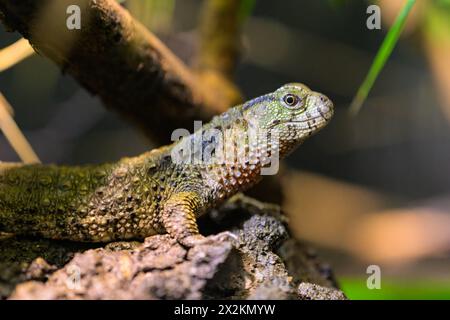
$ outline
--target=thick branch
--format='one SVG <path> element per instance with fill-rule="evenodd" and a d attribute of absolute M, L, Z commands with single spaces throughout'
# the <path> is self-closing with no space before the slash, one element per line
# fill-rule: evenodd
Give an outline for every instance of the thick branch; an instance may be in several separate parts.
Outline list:
<path fill-rule="evenodd" d="M 226 80 L 221 80 L 219 88 L 215 82 L 212 86 L 208 81 L 201 81 L 163 44 L 152 34 L 130 16 L 128 12 L 113 0 L 26 0 L 20 1 L 0 0 L 0 18 L 9 29 L 19 31 L 33 46 L 39 53 L 48 57 L 58 64 L 61 69 L 75 77 L 80 83 L 92 93 L 98 95 L 108 107 L 118 112 L 137 124 L 148 134 L 164 142 L 170 141 L 170 132 L 176 127 L 191 128 L 193 119 L 204 120 L 238 102 L 240 97 L 233 85 Z M 78 5 L 81 9 L 82 25 L 81 30 L 67 30 L 66 21 L 69 16 L 66 12 L 68 5 Z"/>
<path fill-rule="evenodd" d="M 197 65 L 202 72 L 217 72 L 230 79 L 232 78 L 236 67 L 241 45 L 240 36 L 240 19 L 239 12 L 242 4 L 242 0 L 211 0 L 205 2 L 200 27 L 200 34 L 201 38 L 200 49 Z"/>

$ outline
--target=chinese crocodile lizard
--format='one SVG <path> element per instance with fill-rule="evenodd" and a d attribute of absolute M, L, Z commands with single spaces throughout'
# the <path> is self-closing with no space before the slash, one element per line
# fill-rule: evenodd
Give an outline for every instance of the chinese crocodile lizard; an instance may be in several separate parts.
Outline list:
<path fill-rule="evenodd" d="M 0 230 L 17 234 L 38 236 L 55 239 L 64 239 L 76 241 L 103 242 L 144 237 L 159 233 L 168 233 L 185 246 L 192 246 L 206 238 L 199 233 L 196 218 L 236 194 L 249 188 L 262 178 L 262 170 L 271 164 L 267 160 L 276 154 L 281 159 L 309 137 L 324 127 L 333 116 L 333 104 L 326 96 L 311 90 L 303 84 L 293 83 L 282 86 L 277 90 L 237 106 L 214 118 L 199 131 L 184 137 L 171 145 L 162 147 L 132 158 L 125 158 L 116 163 L 73 167 L 48 165 L 30 165 L 10 166 L 0 163 Z M 206 139 L 203 133 L 213 129 L 223 134 L 222 152 L 214 151 L 208 161 L 198 161 L 197 153 L 213 146 L 219 146 L 217 137 Z M 234 148 L 240 150 L 234 160 L 223 161 L 223 155 Z M 245 134 L 251 130 L 258 132 L 256 140 Z M 200 148 L 185 148 L 198 142 L 201 137 Z M 179 155 L 180 160 L 189 158 L 196 161 L 173 161 Z"/>

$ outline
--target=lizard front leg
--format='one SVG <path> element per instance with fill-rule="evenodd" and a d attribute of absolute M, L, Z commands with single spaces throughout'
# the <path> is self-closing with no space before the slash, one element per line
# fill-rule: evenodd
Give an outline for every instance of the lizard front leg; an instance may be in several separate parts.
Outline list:
<path fill-rule="evenodd" d="M 201 208 L 201 197 L 195 192 L 179 192 L 174 194 L 168 199 L 163 207 L 162 214 L 162 223 L 167 232 L 179 242 L 187 247 L 191 247 L 200 242 L 204 241 L 205 237 L 200 234 L 197 226 L 196 218 Z"/>
<path fill-rule="evenodd" d="M 192 247 L 199 244 L 203 244 L 215 239 L 213 238 L 209 239 L 199 233 L 196 217 L 198 217 L 203 209 L 200 195 L 195 192 L 179 192 L 172 195 L 166 202 L 162 211 L 162 223 L 167 232 L 181 244 L 187 247 Z M 221 241 L 229 239 L 238 239 L 235 235 L 229 232 L 222 232 L 215 237 L 216 239 Z"/>

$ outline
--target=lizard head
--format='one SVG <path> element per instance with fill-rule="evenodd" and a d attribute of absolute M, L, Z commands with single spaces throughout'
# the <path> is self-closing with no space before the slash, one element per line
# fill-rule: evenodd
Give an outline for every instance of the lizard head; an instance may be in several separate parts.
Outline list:
<path fill-rule="evenodd" d="M 281 149 L 291 149 L 291 147 L 301 143 L 305 139 L 321 130 L 329 122 L 333 115 L 333 104 L 329 98 L 322 94 L 311 90 L 306 86 L 300 83 L 291 83 L 285 85 L 273 92 L 247 102 L 243 106 L 243 114 L 247 122 L 250 126 L 259 130 L 263 130 L 271 134 L 276 130 L 279 138 Z"/>

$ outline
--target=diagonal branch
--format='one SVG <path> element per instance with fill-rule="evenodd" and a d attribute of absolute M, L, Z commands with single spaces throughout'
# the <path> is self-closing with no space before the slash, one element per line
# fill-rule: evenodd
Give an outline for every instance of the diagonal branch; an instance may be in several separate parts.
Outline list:
<path fill-rule="evenodd" d="M 16 30 L 29 40 L 37 52 L 51 59 L 65 72 L 71 75 L 90 92 L 99 96 L 108 108 L 118 112 L 142 128 L 145 133 L 161 142 L 170 141 L 170 132 L 176 127 L 192 128 L 192 120 L 207 120 L 213 115 L 223 111 L 240 100 L 239 93 L 228 79 L 221 79 L 220 86 L 203 77 L 199 77 L 187 67 L 155 36 L 130 16 L 128 12 L 113 0 L 0 0 L 0 18 L 9 30 Z M 78 5 L 81 9 L 81 30 L 69 30 L 66 25 L 66 21 L 69 16 L 66 12 L 69 5 Z"/>
<path fill-rule="evenodd" d="M 200 49 L 197 63 L 200 72 L 216 72 L 231 80 L 237 64 L 239 54 L 241 50 L 240 31 L 241 23 L 242 19 L 241 14 L 241 8 L 243 4 L 243 0 L 210 0 L 205 1 L 199 31 L 201 38 Z"/>

